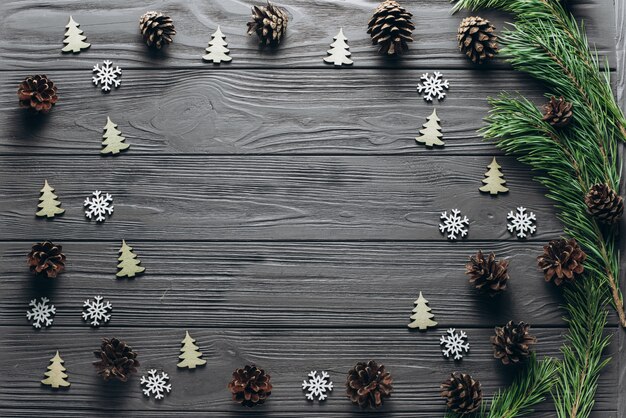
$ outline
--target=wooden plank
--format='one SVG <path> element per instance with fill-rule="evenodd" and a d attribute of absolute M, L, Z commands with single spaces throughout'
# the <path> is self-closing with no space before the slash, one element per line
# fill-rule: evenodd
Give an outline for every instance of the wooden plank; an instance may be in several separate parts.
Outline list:
<path fill-rule="evenodd" d="M 348 157 L 276 156 L 254 157 L 228 156 L 220 157 L 184 156 L 154 157 L 136 156 L 131 153 L 114 159 L 97 156 L 32 156 L 26 165 L 22 156 L 0 156 L 0 225 L 4 240 L 37 240 L 52 236 L 58 241 L 77 239 L 118 241 L 123 237 L 134 240 L 345 240 L 447 240 L 438 229 L 441 212 L 458 208 L 471 220 L 468 240 L 517 240 L 506 229 L 507 212 L 522 204 L 536 213 L 539 227 L 533 239 L 545 241 L 559 235 L 562 228 L 555 216 L 552 203 L 543 196 L 543 189 L 532 181 L 528 169 L 509 157 L 499 158 L 511 192 L 495 198 L 477 191 L 491 157 L 442 156 Z M 104 224 L 90 223 L 83 213 L 83 202 L 96 189 L 113 195 L 115 212 Z M 41 186 L 45 178 L 55 187 L 66 211 L 62 217 L 49 221 L 34 216 Z"/>
<path fill-rule="evenodd" d="M 0 406 L 13 410 L 29 404 L 29 410 L 98 411 L 182 411 L 241 412 L 242 408 L 231 401 L 226 386 L 233 369 L 253 362 L 272 374 L 274 388 L 271 399 L 259 410 L 268 414 L 325 411 L 345 414 L 358 411 L 343 397 L 342 388 L 347 370 L 356 362 L 375 359 L 384 363 L 393 375 L 395 388 L 393 396 L 381 412 L 431 411 L 434 416 L 442 416 L 444 409 L 443 400 L 439 397 L 438 384 L 451 372 L 459 369 L 472 374 L 481 381 L 486 397 L 507 383 L 513 374 L 493 358 L 489 338 L 491 330 L 467 329 L 472 352 L 457 364 L 443 358 L 439 349 L 439 332 L 413 333 L 408 330 L 381 329 L 377 330 L 275 330 L 258 323 L 252 330 L 194 329 L 193 334 L 207 361 L 206 367 L 192 372 L 176 370 L 181 340 L 184 335 L 184 328 L 173 329 L 109 328 L 93 331 L 87 328 L 53 327 L 38 333 L 26 326 L 19 328 L 3 328 L 3 340 L 0 370 L 4 378 L 0 385 Z M 138 351 L 142 373 L 151 368 L 162 368 L 171 375 L 172 393 L 161 402 L 144 399 L 136 376 L 127 385 L 103 383 L 91 367 L 92 351 L 98 348 L 101 337 L 114 335 L 124 339 Z M 338 388 L 324 405 L 312 404 L 305 401 L 300 384 L 310 369 L 327 370 Z M 72 384 L 70 390 L 51 393 L 38 383 L 55 349 L 61 350 Z M 613 389 L 617 371 L 609 366 L 601 376 L 595 409 L 612 411 L 615 406 L 615 394 Z M 539 342 L 537 350 L 540 355 L 558 355 L 563 329 L 535 329 Z M 550 402 L 539 406 L 538 410 L 551 410 Z M 616 354 L 614 343 L 606 354 Z"/>

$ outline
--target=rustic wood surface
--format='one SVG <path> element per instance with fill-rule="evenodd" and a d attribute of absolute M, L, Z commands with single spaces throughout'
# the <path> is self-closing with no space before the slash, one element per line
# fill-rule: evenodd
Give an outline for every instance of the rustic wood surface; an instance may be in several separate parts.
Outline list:
<path fill-rule="evenodd" d="M 503 90 L 519 91 L 540 103 L 544 88 L 500 61 L 478 69 L 457 52 L 454 37 L 461 15 L 451 16 L 448 0 L 404 1 L 416 20 L 416 41 L 403 59 L 388 62 L 377 55 L 364 29 L 377 0 L 284 0 L 291 18 L 287 39 L 278 51 L 263 51 L 244 33 L 250 4 L 236 0 L 174 0 L 167 2 L 6 0 L 0 3 L 0 324 L 0 417 L 83 416 L 347 417 L 364 414 L 346 400 L 342 390 L 347 370 L 357 361 L 375 359 L 385 363 L 394 376 L 396 392 L 378 415 L 400 417 L 443 417 L 444 407 L 437 386 L 453 370 L 469 371 L 482 382 L 487 397 L 510 382 L 515 373 L 492 360 L 489 338 L 493 328 L 511 319 L 529 321 L 539 339 L 538 354 L 558 356 L 565 332 L 561 293 L 543 282 L 535 260 L 544 242 L 563 233 L 550 201 L 525 167 L 480 139 L 476 132 L 488 109 L 486 98 Z M 123 337 L 140 352 L 141 371 L 159 367 L 172 375 L 173 392 L 159 403 L 142 396 L 137 375 L 126 385 L 102 383 L 90 363 L 102 337 Z M 570 2 L 571 10 L 584 21 L 590 38 L 610 67 L 617 95 L 624 104 L 625 7 L 623 0 L 579 0 Z M 616 334 L 606 355 L 615 359 L 602 375 L 593 418 L 626 417 L 626 374 L 625 337 L 611 313 L 607 332 Z M 510 260 L 510 290 L 498 300 L 481 297 L 468 286 L 463 263 L 480 248 Z M 446 148 L 430 150 L 416 145 L 414 139 L 432 109 L 415 91 L 420 74 L 441 70 L 452 86 L 438 107 Z M 264 407 L 246 411 L 231 402 L 225 386 L 233 369 L 254 362 L 272 373 L 274 393 Z M 36 119 L 17 108 L 16 85 L 32 73 L 46 73 L 58 84 L 61 100 L 49 116 Z M 55 281 L 33 280 L 24 263 L 31 243 L 45 239 L 61 243 L 68 258 L 67 272 Z M 138 33 L 137 19 L 145 10 L 164 10 L 173 16 L 178 33 L 173 44 L 159 55 L 146 50 Z M 311 369 L 329 370 L 337 388 L 324 404 L 306 402 L 299 385 Z M 463 328 L 468 333 L 472 351 L 460 364 L 442 358 L 437 340 L 447 327 Z M 472 220 L 468 239 L 451 244 L 438 232 L 439 212 L 457 207 Z M 537 214 L 538 234 L 522 242 L 506 232 L 506 213 L 522 204 Z M 100 293 L 114 304 L 111 324 L 92 330 L 81 321 L 82 301 Z M 101 225 L 85 219 L 81 202 L 96 188 L 113 194 L 116 213 Z M 59 310 L 52 327 L 37 332 L 24 318 L 29 299 L 47 294 Z M 123 68 L 122 87 L 105 95 L 91 84 L 91 66 L 107 58 Z M 131 244 L 148 271 L 134 280 L 115 279 L 117 252 L 123 238 Z M 343 27 L 355 61 L 353 68 L 334 69 L 321 61 L 339 27 Z M 175 370 L 184 330 L 190 330 L 209 363 L 193 372 Z M 60 350 L 73 386 L 57 393 L 38 384 L 56 349 Z M 203 63 L 200 57 L 218 23 L 227 37 L 233 62 L 219 66 Z M 53 220 L 37 219 L 34 215 L 44 178 L 54 186 L 67 213 Z M 77 55 L 62 55 L 60 49 L 69 13 L 80 23 L 93 47 Z M 102 129 L 109 115 L 132 146 L 118 157 L 100 157 Z M 429 301 L 439 328 L 421 334 L 406 327 L 419 290 Z M 496 155 L 511 193 L 495 198 L 477 192 L 492 156 Z M 512 18 L 493 11 L 482 13 L 500 27 Z M 538 418 L 555 416 L 548 401 L 531 416 Z"/>

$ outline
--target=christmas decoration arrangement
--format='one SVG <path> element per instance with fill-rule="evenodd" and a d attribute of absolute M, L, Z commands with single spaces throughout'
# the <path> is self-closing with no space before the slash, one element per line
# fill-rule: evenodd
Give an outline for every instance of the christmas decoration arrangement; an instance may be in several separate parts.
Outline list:
<path fill-rule="evenodd" d="M 28 109 L 35 112 L 48 113 L 58 101 L 57 88 L 55 84 L 44 74 L 26 77 L 19 85 L 17 94 L 19 99 L 19 104 L 21 108 Z"/>
<path fill-rule="evenodd" d="M 455 328 L 451 328 L 446 331 L 446 335 L 442 335 L 440 338 L 440 345 L 442 345 L 442 354 L 448 358 L 452 355 L 455 360 L 461 360 L 463 357 L 463 353 L 467 353 L 470 348 L 469 344 L 467 341 L 467 334 L 463 331 L 457 332 Z"/>
<path fill-rule="evenodd" d="M 343 28 L 340 28 L 339 32 L 334 38 L 334 42 L 330 44 L 331 49 L 327 51 L 328 56 L 323 58 L 323 61 L 328 64 L 332 64 L 336 67 L 340 67 L 344 65 L 352 65 L 354 61 L 349 58 L 351 55 L 347 41 L 348 41 L 343 32 Z"/>
<path fill-rule="evenodd" d="M 112 61 L 104 60 L 102 66 L 95 64 L 92 70 L 95 74 L 92 78 L 92 81 L 95 86 L 101 86 L 101 90 L 105 92 L 110 92 L 112 87 L 118 88 L 121 84 L 122 69 L 118 66 L 113 67 Z"/>
<path fill-rule="evenodd" d="M 536 232 L 536 227 L 534 224 L 536 220 L 536 215 L 532 212 L 526 212 L 526 208 L 520 206 L 516 208 L 516 211 L 510 211 L 507 215 L 507 220 L 511 221 L 506 225 L 509 232 L 516 235 L 519 239 L 526 238 Z"/>
<path fill-rule="evenodd" d="M 164 372 L 159 372 L 155 369 L 149 369 L 148 374 L 141 377 L 140 383 L 143 388 L 143 392 L 145 396 L 149 397 L 154 396 L 154 398 L 158 400 L 163 398 L 165 393 L 169 393 L 171 390 L 171 384 L 168 383 L 169 379 L 169 375 Z"/>
<path fill-rule="evenodd" d="M 63 214 L 65 211 L 65 209 L 60 208 L 61 204 L 58 200 L 58 196 L 54 193 L 55 189 L 49 185 L 47 180 L 45 179 L 43 188 L 40 190 L 41 194 L 38 205 L 39 211 L 36 212 L 36 216 L 40 217 L 44 217 L 51 218 L 55 216 Z"/>
<path fill-rule="evenodd" d="M 492 297 L 506 290 L 509 278 L 508 269 L 509 262 L 506 260 L 497 260 L 493 251 L 486 258 L 480 249 L 476 255 L 470 257 L 469 261 L 466 265 L 466 274 L 469 275 L 469 283 L 476 288 L 479 292 L 487 294 Z"/>
<path fill-rule="evenodd" d="M 373 360 L 366 362 L 358 362 L 354 367 L 349 370 L 346 383 L 347 393 L 351 402 L 363 409 L 370 408 L 374 409 L 382 406 L 386 398 L 390 397 L 393 390 L 393 380 L 390 373 L 386 371 L 385 366 Z"/>
<path fill-rule="evenodd" d="M 247 365 L 243 368 L 237 369 L 232 373 L 232 379 L 228 384 L 228 388 L 231 392 L 233 401 L 241 404 L 247 407 L 252 407 L 263 404 L 271 394 L 272 386 L 271 381 L 271 376 L 261 369 L 253 365 Z"/>
<path fill-rule="evenodd" d="M 396 1 L 391 0 L 384 0 L 377 8 L 368 23 L 368 28 L 367 33 L 371 35 L 372 43 L 377 46 L 379 53 L 388 56 L 396 56 L 408 51 L 408 43 L 413 42 L 412 33 L 415 27 L 411 20 L 412 14 L 407 11 Z"/>
<path fill-rule="evenodd" d="M 98 374 L 106 381 L 113 379 L 118 380 L 122 382 L 126 382 L 131 374 L 136 373 L 140 363 L 137 359 L 137 353 L 133 351 L 132 347 L 125 342 L 113 337 L 114 338 L 103 338 L 100 349 L 94 352 L 94 356 L 99 360 L 93 363 Z"/>
<path fill-rule="evenodd" d="M 203 55 L 202 59 L 206 61 L 211 62 L 217 65 L 223 62 L 228 62 L 232 61 L 232 57 L 227 54 L 231 53 L 227 47 L 228 45 L 225 39 L 225 35 L 221 31 L 220 27 L 218 26 L 216 31 L 211 35 L 212 39 L 210 40 L 206 49 L 207 54 Z"/>
<path fill-rule="evenodd" d="M 79 23 L 73 20 L 72 16 L 70 16 L 68 23 L 66 26 L 67 31 L 65 33 L 63 43 L 66 45 L 62 48 L 62 52 L 67 52 L 78 53 L 85 49 L 89 48 L 92 44 L 85 42 L 86 38 L 87 37 L 83 35 L 83 31 L 79 27 Z"/>
<path fill-rule="evenodd" d="M 187 330 L 184 338 L 181 343 L 182 344 L 181 353 L 179 357 L 180 361 L 177 365 L 178 368 L 183 368 L 194 369 L 199 366 L 202 366 L 206 364 L 206 360 L 200 358 L 203 354 L 199 351 L 199 347 L 195 344 L 196 340 L 191 337 Z"/>
<path fill-rule="evenodd" d="M 417 88 L 418 93 L 424 94 L 424 101 L 431 102 L 436 98 L 440 101 L 444 99 L 446 95 L 445 90 L 449 89 L 449 81 L 442 79 L 443 75 L 439 72 L 435 72 L 430 77 L 429 73 L 425 73 L 420 77 L 421 81 L 418 85 Z"/>
<path fill-rule="evenodd" d="M 140 17 L 139 26 L 144 42 L 151 48 L 160 49 L 165 45 L 172 43 L 173 39 L 172 38 L 176 33 L 176 31 L 171 18 L 161 12 L 155 11 L 149 11 Z"/>
<path fill-rule="evenodd" d="M 287 30 L 288 18 L 287 10 L 268 1 L 267 5 L 263 6 L 252 6 L 252 20 L 247 23 L 249 36 L 256 33 L 262 46 L 273 47 L 277 47 L 285 36 Z"/>
<path fill-rule="evenodd" d="M 457 240 L 460 234 L 461 239 L 467 235 L 470 221 L 466 216 L 461 217 L 461 212 L 457 209 L 452 209 L 449 214 L 447 211 L 442 212 L 440 219 L 445 222 L 439 224 L 439 229 L 442 234 L 447 234 L 447 238 L 450 240 Z"/>
<path fill-rule="evenodd" d="M 444 146 L 443 135 L 441 131 L 440 120 L 434 108 L 432 114 L 427 118 L 427 122 L 423 125 L 423 129 L 420 130 L 420 136 L 415 138 L 417 142 L 423 144 L 428 147 L 439 146 Z"/>
<path fill-rule="evenodd" d="M 41 297 L 39 302 L 37 299 L 32 299 L 29 304 L 30 308 L 26 314 L 27 319 L 32 322 L 32 327 L 37 328 L 48 327 L 52 325 L 56 309 L 54 305 L 48 303 L 51 301 L 46 297 Z"/>
<path fill-rule="evenodd" d="M 86 198 L 84 202 L 85 212 L 85 216 L 89 219 L 95 219 L 97 223 L 105 221 L 106 217 L 112 215 L 114 209 L 112 196 L 108 193 L 102 194 L 102 191 L 97 190 L 92 192 L 92 196 Z"/>
<path fill-rule="evenodd" d="M 68 375 L 65 373 L 66 369 L 63 365 L 64 361 L 60 356 L 57 350 L 54 357 L 50 359 L 50 365 L 46 368 L 49 370 L 43 374 L 47 377 L 40 382 L 55 389 L 69 387 L 71 382 L 67 381 Z"/>
<path fill-rule="evenodd" d="M 413 314 L 409 318 L 413 321 L 407 325 L 410 328 L 416 328 L 420 330 L 425 330 L 431 327 L 435 327 L 438 323 L 431 319 L 435 316 L 431 313 L 431 309 L 428 305 L 428 301 L 423 296 L 421 291 L 418 298 L 414 303 L 417 306 L 412 310 Z"/>
<path fill-rule="evenodd" d="M 311 371 L 308 375 L 309 380 L 303 380 L 302 388 L 306 393 L 306 399 L 312 401 L 316 399 L 319 401 L 324 401 L 328 396 L 328 392 L 333 391 L 333 384 L 330 380 L 330 376 L 327 372 L 323 371 L 319 374 L 315 371 Z"/>
<path fill-rule="evenodd" d="M 103 137 L 101 154 L 110 154 L 115 155 L 119 153 L 124 150 L 128 149 L 130 145 L 124 142 L 126 138 L 121 135 L 121 131 L 117 130 L 117 124 L 113 123 L 107 115 L 107 122 L 104 128 L 104 132 Z"/>
<path fill-rule="evenodd" d="M 137 255 L 133 252 L 133 248 L 131 247 L 123 240 L 122 245 L 119 251 L 120 255 L 118 259 L 119 263 L 117 267 L 119 270 L 116 275 L 119 278 L 125 277 L 129 278 L 133 278 L 138 274 L 145 272 L 145 268 L 139 265 L 141 261 L 137 259 Z"/>
<path fill-rule="evenodd" d="M 510 190 L 506 187 L 505 188 L 506 181 L 503 174 L 500 170 L 501 166 L 497 162 L 494 156 L 492 162 L 487 166 L 489 170 L 485 174 L 485 179 L 482 180 L 485 186 L 480 187 L 479 190 L 484 193 L 489 193 L 492 195 L 496 195 L 500 193 L 505 193 Z"/>
<path fill-rule="evenodd" d="M 494 58 L 498 51 L 497 38 L 495 34 L 495 28 L 488 20 L 478 16 L 471 16 L 463 19 L 460 24 L 457 37 L 459 50 L 469 58 L 473 63 L 480 64 Z"/>
<path fill-rule="evenodd" d="M 28 256 L 28 263 L 30 271 L 37 276 L 51 279 L 55 278 L 65 270 L 65 265 L 66 257 L 62 252 L 62 246 L 54 244 L 50 241 L 45 241 L 43 242 L 34 244 Z"/>
<path fill-rule="evenodd" d="M 93 300 L 89 299 L 86 300 L 83 305 L 83 311 L 82 316 L 83 320 L 89 322 L 92 327 L 97 327 L 104 323 L 107 323 L 111 317 L 110 313 L 112 309 L 112 304 L 108 301 L 103 302 L 103 296 L 95 296 Z"/>

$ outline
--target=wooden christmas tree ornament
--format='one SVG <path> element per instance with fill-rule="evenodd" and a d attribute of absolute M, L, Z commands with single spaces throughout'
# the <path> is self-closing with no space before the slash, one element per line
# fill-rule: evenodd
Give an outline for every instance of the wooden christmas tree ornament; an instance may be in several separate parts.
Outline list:
<path fill-rule="evenodd" d="M 219 64 L 222 62 L 229 62 L 233 59 L 228 55 L 230 51 L 227 47 L 227 43 L 225 40 L 225 35 L 221 31 L 220 27 L 218 26 L 216 31 L 211 35 L 212 37 L 211 41 L 209 41 L 208 46 L 205 50 L 208 54 L 202 56 L 202 59 L 206 61 L 212 62 L 215 64 Z"/>
<path fill-rule="evenodd" d="M 120 270 L 116 275 L 118 278 L 123 277 L 133 278 L 137 274 L 143 273 L 145 270 L 145 268 L 139 265 L 141 261 L 137 259 L 137 255 L 134 254 L 132 247 L 128 246 L 123 239 L 122 246 L 119 251 L 120 256 L 117 260 L 121 262 L 117 266 Z"/>
<path fill-rule="evenodd" d="M 198 366 L 202 366 L 206 364 L 206 360 L 200 358 L 203 354 L 199 351 L 199 347 L 194 344 L 196 340 L 191 337 L 188 331 L 186 331 L 186 335 L 182 342 L 181 354 L 179 357 L 182 361 L 177 364 L 177 367 L 181 368 L 185 368 L 194 369 Z"/>
<path fill-rule="evenodd" d="M 117 129 L 117 124 L 113 123 L 107 115 L 107 122 L 104 128 L 104 131 L 102 145 L 104 147 L 101 151 L 101 154 L 110 154 L 115 155 L 119 153 L 124 150 L 128 149 L 130 145 L 124 142 L 126 138 L 121 135 L 121 131 Z"/>
<path fill-rule="evenodd" d="M 41 381 L 42 384 L 50 386 L 56 389 L 63 387 L 69 387 L 71 383 L 66 380 L 68 376 L 65 372 L 66 368 L 63 366 L 64 360 L 60 356 L 58 350 L 54 357 L 50 361 L 51 364 L 47 367 L 48 371 L 44 375 L 47 377 Z"/>
<path fill-rule="evenodd" d="M 350 65 L 354 63 L 349 57 L 351 56 L 351 52 L 349 51 L 349 47 L 347 43 L 347 39 L 343 33 L 342 27 L 339 32 L 334 38 L 336 40 L 330 44 L 331 49 L 326 52 L 330 55 L 323 58 L 325 63 L 332 64 L 336 67 L 340 67 L 343 65 Z"/>
<path fill-rule="evenodd" d="M 81 50 L 89 48 L 91 44 L 86 42 L 86 36 L 83 35 L 83 31 L 79 28 L 80 24 L 73 20 L 72 16 L 70 16 L 67 25 L 65 26 L 67 30 L 65 33 L 63 43 L 66 45 L 62 48 L 62 52 L 66 52 L 79 53 Z"/>
<path fill-rule="evenodd" d="M 446 144 L 441 139 L 443 136 L 441 132 L 440 120 L 436 113 L 436 109 L 434 109 L 431 115 L 427 118 L 427 122 L 423 125 L 423 129 L 419 130 L 421 135 L 415 138 L 418 143 L 421 143 L 428 147 L 439 146 L 443 146 Z"/>
<path fill-rule="evenodd" d="M 496 160 L 494 156 L 491 164 L 488 165 L 489 170 L 485 173 L 485 177 L 482 181 L 485 185 L 479 188 L 480 192 L 489 193 L 492 195 L 496 195 L 499 193 L 505 193 L 510 190 L 506 187 L 505 188 L 506 181 L 503 177 L 503 174 L 500 170 L 501 167 Z"/>
<path fill-rule="evenodd" d="M 48 184 L 46 179 L 44 185 L 40 191 L 42 196 L 39 199 L 40 203 L 38 205 L 39 211 L 36 212 L 36 216 L 41 217 L 45 217 L 50 218 L 64 213 L 65 209 L 60 208 L 61 202 L 58 201 L 58 196 L 54 192 L 55 189 Z"/>
<path fill-rule="evenodd" d="M 411 311 L 415 313 L 409 317 L 414 321 L 407 325 L 410 328 L 424 330 L 430 327 L 435 327 L 438 323 L 431 319 L 435 316 L 431 313 L 431 309 L 428 305 L 428 301 L 423 296 L 421 291 L 418 298 L 414 303 L 417 306 Z"/>

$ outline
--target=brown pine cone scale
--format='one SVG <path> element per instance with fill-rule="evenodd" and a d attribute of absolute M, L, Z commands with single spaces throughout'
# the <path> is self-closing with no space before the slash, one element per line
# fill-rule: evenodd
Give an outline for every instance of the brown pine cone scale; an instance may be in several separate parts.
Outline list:
<path fill-rule="evenodd" d="M 252 11 L 252 20 L 247 23 L 249 36 L 256 33 L 262 45 L 272 47 L 277 47 L 286 34 L 288 19 L 288 15 L 285 9 L 268 2 L 266 6 L 253 6 Z"/>
<path fill-rule="evenodd" d="M 54 83 L 45 75 L 33 75 L 25 78 L 19 85 L 17 95 L 18 95 L 20 107 L 43 113 L 49 112 L 58 100 L 57 89 Z"/>
<path fill-rule="evenodd" d="M 385 366 L 374 361 L 366 362 L 358 362 L 353 368 L 349 370 L 346 384 L 348 396 L 353 404 L 360 406 L 362 408 L 377 408 L 383 405 L 384 399 L 390 396 L 393 389 L 392 385 L 393 381 L 390 373 L 385 370 Z"/>
<path fill-rule="evenodd" d="M 172 38 L 176 33 L 171 17 L 165 15 L 161 12 L 153 11 L 147 11 L 140 19 L 139 24 L 140 30 L 144 40 L 148 46 L 158 49 L 165 45 L 173 42 Z"/>
<path fill-rule="evenodd" d="M 480 64 L 493 58 L 498 53 L 497 37 L 495 34 L 495 28 L 489 21 L 478 16 L 471 16 L 462 20 L 458 30 L 457 38 L 460 51 L 463 53 L 475 63 Z"/>
<path fill-rule="evenodd" d="M 31 251 L 28 255 L 28 264 L 31 272 L 38 276 L 49 278 L 55 278 L 65 270 L 65 265 L 66 257 L 62 252 L 62 246 L 54 244 L 50 241 L 46 241 L 34 244 Z"/>
<path fill-rule="evenodd" d="M 241 404 L 245 406 L 250 407 L 263 404 L 271 394 L 272 386 L 270 381 L 271 376 L 262 369 L 253 366 L 247 365 L 242 369 L 236 369 L 232 375 L 233 377 L 227 388 L 231 391 L 233 401 Z"/>
<path fill-rule="evenodd" d="M 474 412 L 480 407 L 482 400 L 482 392 L 480 382 L 474 379 L 468 374 L 455 372 L 445 381 L 440 384 L 441 396 L 446 399 L 448 408 L 454 412 L 461 414 L 465 414 Z"/>
<path fill-rule="evenodd" d="M 561 238 L 549 242 L 544 248 L 544 253 L 537 257 L 539 267 L 544 273 L 546 282 L 553 281 L 558 287 L 565 282 L 572 283 L 577 276 L 583 273 L 584 269 L 583 264 L 586 258 L 586 255 L 574 238 L 568 240 Z"/>
<path fill-rule="evenodd" d="M 112 379 L 116 379 L 121 381 L 126 382 L 131 374 L 136 372 L 139 365 L 136 352 L 133 351 L 132 347 L 128 345 L 124 342 L 116 338 L 107 339 L 103 338 L 100 350 L 94 351 L 94 355 L 99 360 L 93 363 L 97 370 L 97 373 L 102 376 L 105 381 Z"/>
<path fill-rule="evenodd" d="M 412 37 L 412 33 L 415 27 L 411 20 L 412 14 L 402 7 L 397 1 L 391 0 L 386 0 L 379 5 L 368 23 L 368 28 L 367 33 L 370 34 L 373 44 L 379 46 L 379 53 L 389 56 L 393 56 L 401 54 L 408 50 L 408 43 L 413 41 Z"/>
<path fill-rule="evenodd" d="M 590 214 L 601 222 L 607 224 L 613 224 L 618 222 L 622 217 L 624 210 L 624 205 L 623 198 L 614 190 L 608 185 L 604 183 L 600 183 L 592 186 L 584 199 L 588 209 L 588 213 Z"/>
<path fill-rule="evenodd" d="M 495 327 L 495 335 L 490 337 L 491 342 L 494 350 L 494 358 L 500 359 L 504 365 L 512 364 L 516 364 L 521 362 L 528 358 L 531 354 L 531 348 L 537 341 L 535 337 L 529 333 L 530 325 L 523 322 L 516 323 L 509 321 L 504 327 Z"/>
<path fill-rule="evenodd" d="M 556 99 L 553 95 L 548 102 L 544 106 L 544 115 L 542 119 L 551 125 L 556 128 L 563 128 L 567 126 L 571 123 L 573 115 L 573 104 L 568 102 L 562 97 Z"/>
<path fill-rule="evenodd" d="M 506 290 L 508 279 L 509 281 L 508 266 L 508 261 L 504 260 L 496 260 L 494 253 L 491 253 L 485 258 L 481 250 L 474 256 L 471 256 L 466 266 L 466 274 L 470 276 L 469 282 L 478 290 L 491 296 L 494 296 Z"/>

